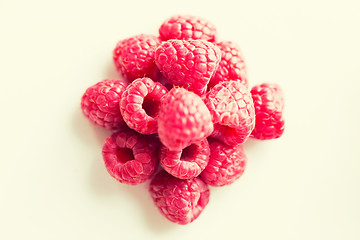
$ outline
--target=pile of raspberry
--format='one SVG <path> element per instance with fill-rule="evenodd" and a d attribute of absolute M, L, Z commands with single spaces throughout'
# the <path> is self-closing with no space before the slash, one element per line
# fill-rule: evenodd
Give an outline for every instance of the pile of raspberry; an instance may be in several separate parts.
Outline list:
<path fill-rule="evenodd" d="M 88 88 L 81 99 L 81 108 L 84 115 L 95 125 L 114 131 L 105 141 L 102 150 L 103 161 L 109 174 L 120 183 L 135 185 L 149 181 L 149 192 L 156 206 L 167 219 L 178 224 L 188 224 L 198 217 L 209 202 L 210 188 L 228 185 L 239 179 L 245 170 L 247 159 L 242 145 L 250 137 L 262 140 L 279 138 L 283 134 L 284 128 L 283 108 L 284 104 L 282 90 L 277 84 L 265 83 L 250 88 L 244 56 L 236 43 L 229 41 L 219 41 L 216 28 L 212 23 L 204 19 L 187 15 L 178 15 L 170 18 L 163 22 L 159 29 L 159 35 L 151 35 L 141 34 L 119 41 L 113 52 L 113 62 L 119 74 L 119 79 L 105 79 Z"/>

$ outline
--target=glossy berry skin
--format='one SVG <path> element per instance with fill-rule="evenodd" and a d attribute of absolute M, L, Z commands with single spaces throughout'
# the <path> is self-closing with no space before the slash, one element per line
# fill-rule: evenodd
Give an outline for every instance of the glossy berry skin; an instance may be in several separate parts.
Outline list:
<path fill-rule="evenodd" d="M 233 146 L 245 142 L 248 138 L 255 126 L 255 111 L 253 102 L 248 88 L 243 84 L 238 81 L 228 81 L 224 82 L 221 82 L 216 85 L 208 92 L 204 101 L 209 110 L 212 115 L 214 126 L 214 131 L 211 136 L 229 145 Z"/>
<path fill-rule="evenodd" d="M 231 146 L 227 145 L 220 141 L 211 138 L 209 139 L 210 151 L 210 158 L 208 164 L 201 174 L 201 178 L 208 184 L 212 186 L 223 186 L 228 185 L 232 183 L 241 177 L 246 167 L 247 159 L 241 144 L 235 146 Z"/>
<path fill-rule="evenodd" d="M 196 177 L 205 169 L 209 160 L 210 150 L 208 142 L 206 138 L 198 143 L 191 144 L 190 146 L 182 150 L 178 151 L 171 151 L 163 145 L 161 149 L 160 164 L 163 169 L 173 176 L 180 179 L 188 179 Z"/>
<path fill-rule="evenodd" d="M 165 95 L 161 101 L 160 109 L 158 119 L 158 135 L 163 145 L 173 151 L 179 151 L 194 143 L 198 142 L 207 137 L 213 132 L 213 125 L 210 112 L 200 97 L 194 93 L 186 90 L 186 89 L 177 87 L 170 90 L 169 93 Z"/>
<path fill-rule="evenodd" d="M 102 151 L 103 159 L 107 170 L 111 176 L 120 182 L 132 185 L 141 184 L 152 177 L 158 165 L 158 155 L 156 143 L 152 143 L 151 138 L 140 134 L 126 127 L 123 128 L 106 139 Z"/>
<path fill-rule="evenodd" d="M 121 127 L 124 123 L 123 119 L 118 106 L 119 106 L 120 99 L 122 94 L 125 90 L 128 84 L 121 80 L 105 79 L 88 88 L 83 95 L 81 99 L 81 108 L 84 115 L 93 123 L 101 127 L 108 129 L 115 130 Z"/>
<path fill-rule="evenodd" d="M 165 41 L 171 39 L 177 39 L 181 40 L 186 39 L 202 39 L 210 42 L 214 42 L 216 38 L 217 32 L 215 27 L 212 23 L 207 20 L 193 16 L 189 15 L 177 15 L 168 19 L 160 26 L 159 31 L 160 36 L 161 40 Z"/>
<path fill-rule="evenodd" d="M 120 103 L 120 110 L 124 120 L 129 127 L 134 130 L 140 133 L 145 134 L 152 134 L 157 133 L 157 119 L 159 111 L 160 102 L 162 98 L 168 91 L 164 86 L 157 82 L 152 81 L 150 78 L 145 77 L 143 78 L 139 78 L 133 81 L 126 89 L 122 95 Z"/>
<path fill-rule="evenodd" d="M 151 182 L 149 192 L 155 204 L 161 212 L 161 214 L 171 221 L 178 224 L 183 225 L 190 223 L 197 219 L 208 203 L 209 202 L 210 192 L 208 186 L 199 178 L 194 178 L 185 180 L 176 178 L 164 171 L 162 171 L 156 175 Z"/>
<path fill-rule="evenodd" d="M 260 140 L 264 140 L 275 139 L 281 137 L 284 131 L 285 123 L 283 115 L 284 103 L 283 93 L 279 85 L 275 84 L 264 83 L 259 85 L 254 86 L 251 90 L 252 97 L 254 102 L 256 116 L 256 120 L 255 127 L 251 135 L 253 137 Z"/>
<path fill-rule="evenodd" d="M 219 48 L 213 44 L 209 42 L 201 40 L 169 40 L 161 43 L 157 48 L 155 52 L 155 61 L 157 66 L 161 72 L 173 85 L 182 87 L 199 95 L 206 93 L 207 85 L 217 68 L 221 57 L 221 52 Z"/>
<path fill-rule="evenodd" d="M 154 57 L 155 49 L 160 42 L 159 38 L 157 36 L 141 34 L 119 41 L 113 51 L 113 59 L 115 66 L 117 70 L 124 78 L 130 82 L 137 78 L 144 77 L 156 78 L 159 73 L 154 62 Z"/>
<path fill-rule="evenodd" d="M 210 89 L 218 83 L 222 81 L 232 81 L 230 80 L 239 81 L 248 87 L 248 81 L 247 70 L 244 57 L 242 52 L 237 44 L 233 42 L 227 41 L 223 41 L 215 44 L 218 46 L 221 51 L 221 59 L 219 63 L 219 67 L 211 79 L 208 85 L 208 89 Z"/>

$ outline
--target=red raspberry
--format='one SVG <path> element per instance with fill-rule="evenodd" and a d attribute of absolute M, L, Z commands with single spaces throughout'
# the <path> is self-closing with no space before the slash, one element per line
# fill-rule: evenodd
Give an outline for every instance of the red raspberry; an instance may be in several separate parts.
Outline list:
<path fill-rule="evenodd" d="M 214 42 L 217 34 L 215 26 L 210 22 L 204 19 L 188 15 L 178 15 L 174 16 L 167 20 L 161 25 L 159 30 L 160 38 L 165 41 L 171 39 L 201 39 L 209 41 Z"/>
<path fill-rule="evenodd" d="M 210 112 L 200 97 L 192 92 L 188 91 L 183 88 L 173 88 L 164 97 L 161 102 L 158 120 L 158 132 L 161 142 L 168 148 L 173 151 L 179 151 L 192 144 L 200 141 L 210 135 L 213 130 L 213 125 Z"/>
<path fill-rule="evenodd" d="M 113 134 L 106 139 L 102 151 L 103 158 L 106 168 L 110 175 L 120 182 L 128 184 L 135 185 L 144 182 L 152 177 L 157 167 L 158 160 L 156 144 L 153 144 L 150 137 L 138 133 L 130 129 L 124 127 L 119 131 Z"/>
<path fill-rule="evenodd" d="M 157 132 L 157 120 L 161 98 L 169 91 L 158 82 L 154 82 L 149 78 L 145 77 L 143 78 L 139 78 L 135 80 L 127 87 L 122 96 L 120 104 L 120 110 L 124 120 L 129 127 L 143 134 L 152 134 Z"/>
<path fill-rule="evenodd" d="M 175 223 L 183 225 L 190 223 L 198 217 L 209 202 L 210 192 L 208 186 L 199 178 L 194 178 L 186 180 L 176 178 L 163 171 L 162 171 L 156 175 L 151 182 L 149 191 L 154 202 L 162 214 L 164 216 L 169 220 Z"/>
<path fill-rule="evenodd" d="M 216 44 L 221 51 L 221 60 L 219 66 L 217 70 L 211 79 L 208 85 L 208 90 L 214 86 L 218 83 L 222 81 L 227 81 L 234 80 L 239 81 L 248 87 L 247 73 L 247 69 L 245 63 L 244 57 L 238 45 L 232 42 L 228 41 L 224 41 Z"/>
<path fill-rule="evenodd" d="M 228 81 L 224 82 L 221 82 L 216 85 L 208 92 L 204 101 L 211 113 L 213 118 L 214 128 L 213 137 L 220 140 L 229 145 L 236 145 L 245 142 L 253 130 L 255 122 L 255 112 L 253 102 L 250 94 L 246 86 L 238 81 Z"/>
<path fill-rule="evenodd" d="M 209 42 L 201 40 L 168 40 L 168 41 L 161 43 L 157 48 L 155 52 L 155 61 L 157 66 L 165 77 L 176 86 L 181 86 L 200 95 L 206 92 L 207 85 L 218 66 L 221 56 L 221 50 L 213 44 Z"/>
<path fill-rule="evenodd" d="M 210 158 L 208 164 L 201 174 L 201 178 L 208 184 L 214 186 L 221 186 L 228 185 L 232 183 L 239 178 L 244 172 L 247 161 L 247 159 L 241 144 L 234 146 L 230 146 L 223 143 L 219 141 L 213 139 L 209 139 L 210 149 Z"/>
<path fill-rule="evenodd" d="M 116 80 L 106 79 L 88 88 L 82 97 L 81 102 L 81 108 L 84 115 L 93 123 L 105 128 L 110 129 L 118 129 L 124 122 L 119 109 L 119 103 L 121 96 L 123 92 L 126 88 L 128 84 L 120 80 Z"/>
<path fill-rule="evenodd" d="M 256 116 L 256 120 L 255 127 L 251 135 L 253 137 L 261 140 L 274 139 L 279 138 L 283 134 L 285 125 L 284 119 L 282 114 L 284 106 L 284 102 L 283 93 L 279 85 L 273 84 L 264 83 L 264 84 L 254 86 L 251 91 L 252 96 L 254 103 Z"/>
<path fill-rule="evenodd" d="M 159 74 L 159 77 L 155 80 L 158 82 L 168 89 L 170 91 L 173 87 L 172 83 L 161 74 Z"/>
<path fill-rule="evenodd" d="M 118 42 L 113 52 L 113 60 L 116 68 L 121 75 L 130 82 L 137 78 L 142 77 L 147 77 L 156 78 L 158 71 L 154 62 L 154 55 L 155 49 L 160 42 L 159 38 L 155 36 L 149 35 L 141 34 L 136 36 L 125 39 Z"/>
<path fill-rule="evenodd" d="M 188 179 L 196 177 L 203 171 L 207 164 L 209 160 L 209 156 L 210 152 L 209 145 L 206 138 L 199 142 L 200 143 L 195 143 L 189 146 L 182 150 L 176 151 L 172 151 L 167 148 L 163 145 L 161 149 L 160 164 L 162 168 L 175 177 L 182 179 Z"/>

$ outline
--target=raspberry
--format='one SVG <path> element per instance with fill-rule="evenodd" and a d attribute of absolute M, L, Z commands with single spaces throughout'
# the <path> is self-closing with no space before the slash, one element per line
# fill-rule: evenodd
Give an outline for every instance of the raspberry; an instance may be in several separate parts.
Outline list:
<path fill-rule="evenodd" d="M 221 51 L 221 58 L 218 69 L 210 80 L 208 86 L 208 90 L 214 86 L 218 83 L 222 81 L 226 81 L 235 80 L 239 81 L 248 87 L 247 71 L 244 58 L 242 53 L 238 45 L 232 42 L 228 41 L 224 41 L 216 44 Z"/>
<path fill-rule="evenodd" d="M 251 90 L 252 97 L 254 102 L 256 116 L 256 120 L 255 127 L 251 135 L 253 137 L 262 140 L 274 139 L 278 138 L 283 134 L 284 130 L 284 124 L 285 124 L 282 112 L 284 107 L 284 102 L 283 93 L 279 85 L 273 84 L 264 83 L 264 84 L 254 86 Z"/>
<path fill-rule="evenodd" d="M 156 49 L 155 54 L 155 61 L 157 66 L 165 77 L 176 86 L 180 86 L 194 92 L 199 95 L 206 93 L 207 85 L 218 66 L 221 56 L 221 52 L 219 48 L 213 44 L 209 42 L 201 40 L 169 40 L 161 43 Z"/>
<path fill-rule="evenodd" d="M 213 118 L 214 127 L 214 131 L 211 136 L 220 140 L 229 145 L 236 145 L 245 142 L 253 130 L 255 122 L 255 112 L 253 102 L 250 94 L 246 86 L 238 81 L 228 81 L 224 82 L 221 82 L 216 85 L 208 92 L 204 101 L 211 113 Z"/>
<path fill-rule="evenodd" d="M 163 145 L 161 151 L 160 160 L 160 164 L 162 168 L 175 177 L 182 179 L 188 179 L 196 177 L 203 171 L 207 164 L 209 160 L 209 156 L 210 152 L 209 145 L 206 138 L 198 143 L 193 144 L 180 151 L 171 151 Z"/>
<path fill-rule="evenodd" d="M 154 82 L 149 78 L 145 77 L 143 78 L 139 78 L 135 80 L 127 87 L 122 96 L 120 104 L 120 110 L 124 120 L 129 127 L 143 134 L 152 134 L 157 132 L 157 120 L 161 98 L 169 91 L 158 82 Z"/>
<path fill-rule="evenodd" d="M 161 142 L 168 148 L 173 151 L 178 151 L 183 149 L 193 143 L 198 142 L 210 135 L 213 130 L 213 124 L 211 118 L 211 114 L 202 100 L 199 96 L 183 88 L 173 88 L 162 98 L 158 119 L 158 132 Z"/>
<path fill-rule="evenodd" d="M 159 77 L 155 80 L 158 82 L 168 89 L 170 91 L 173 87 L 172 83 L 161 74 L 159 74 Z"/>
<path fill-rule="evenodd" d="M 241 144 L 234 146 L 230 146 L 223 143 L 219 141 L 213 139 L 209 139 L 210 149 L 210 158 L 208 164 L 201 174 L 201 178 L 208 184 L 212 186 L 221 186 L 228 185 L 232 183 L 239 178 L 244 172 L 247 161 L 247 159 Z"/>
<path fill-rule="evenodd" d="M 124 122 L 122 117 L 118 106 L 121 96 L 123 92 L 127 87 L 127 83 L 120 80 L 105 79 L 88 88 L 83 95 L 81 101 L 81 108 L 84 115 L 93 123 L 105 128 L 114 130 L 119 128 Z"/>
<path fill-rule="evenodd" d="M 139 184 L 144 182 L 152 177 L 157 167 L 158 160 L 156 144 L 152 144 L 151 139 L 147 136 L 141 135 L 134 131 L 125 127 L 113 134 L 105 140 L 102 151 L 103 158 L 106 168 L 110 175 L 120 182 L 133 185 Z"/>
<path fill-rule="evenodd" d="M 158 71 L 154 62 L 154 54 L 156 46 L 161 42 L 158 37 L 150 35 L 141 34 L 136 36 L 125 39 L 118 42 L 113 52 L 113 60 L 116 68 L 119 73 L 126 79 L 130 82 L 137 78 L 141 77 L 145 77 L 156 78 Z"/>
<path fill-rule="evenodd" d="M 162 171 L 156 175 L 151 182 L 149 191 L 154 202 L 162 214 L 164 216 L 169 220 L 175 223 L 183 225 L 190 223 L 198 218 L 198 217 L 209 202 L 210 192 L 208 186 L 199 178 L 195 178 L 184 180 L 176 178 L 163 171 Z"/>
<path fill-rule="evenodd" d="M 160 38 L 165 41 L 171 39 L 201 39 L 213 42 L 215 41 L 217 32 L 215 26 L 210 22 L 204 19 L 188 15 L 178 15 L 172 17 L 164 22 L 159 29 Z"/>

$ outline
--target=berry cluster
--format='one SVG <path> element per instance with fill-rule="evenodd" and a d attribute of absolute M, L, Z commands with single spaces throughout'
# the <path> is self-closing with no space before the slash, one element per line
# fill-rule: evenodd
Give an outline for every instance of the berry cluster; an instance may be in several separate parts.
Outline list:
<path fill-rule="evenodd" d="M 284 132 L 284 120 L 283 115 L 284 101 L 282 91 L 278 85 L 265 83 L 249 88 L 246 66 L 243 55 L 237 44 L 229 41 L 218 41 L 217 31 L 214 25 L 208 21 L 197 17 L 186 15 L 178 15 L 167 20 L 159 27 L 159 36 L 142 34 L 119 41 L 113 52 L 114 64 L 120 75 L 120 79 L 105 79 L 88 88 L 81 98 L 81 108 L 85 116 L 94 124 L 114 131 L 106 140 L 103 146 L 102 154 L 106 169 L 112 177 L 122 183 L 134 185 L 150 180 L 149 191 L 154 203 L 168 220 L 180 224 L 188 224 L 197 218 L 209 202 L 210 191 L 209 186 L 223 186 L 231 184 L 243 174 L 247 161 L 242 144 L 250 137 L 262 140 L 279 138 Z"/>

